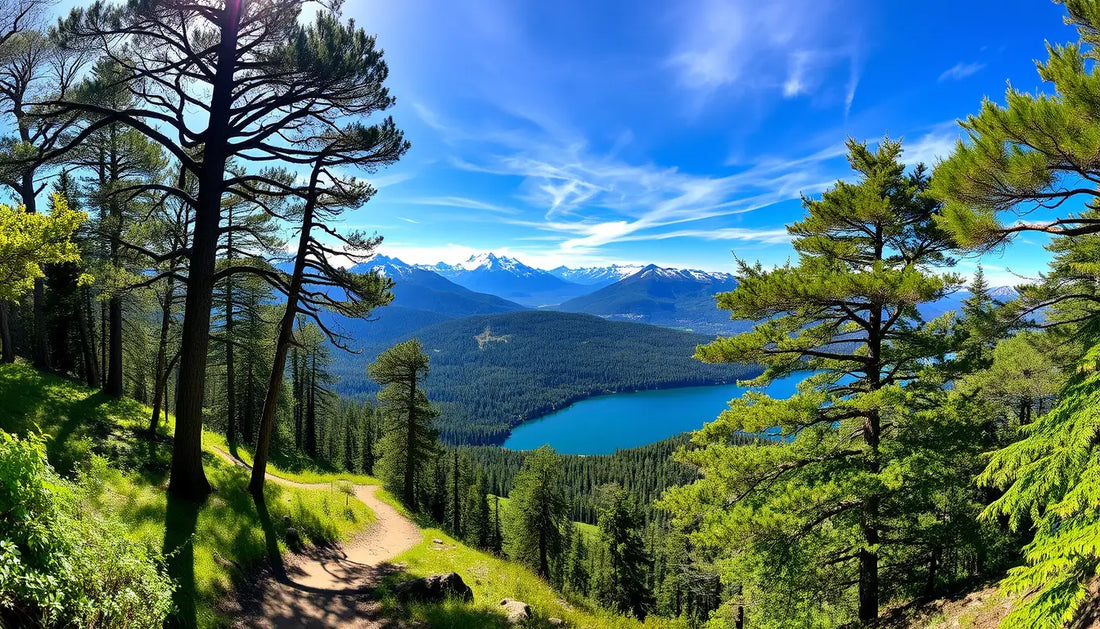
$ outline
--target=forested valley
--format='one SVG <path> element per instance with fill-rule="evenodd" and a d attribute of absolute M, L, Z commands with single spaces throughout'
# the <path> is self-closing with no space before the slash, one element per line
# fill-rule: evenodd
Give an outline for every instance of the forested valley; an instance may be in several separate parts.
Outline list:
<path fill-rule="evenodd" d="M 446 318 L 427 315 L 375 335 L 370 324 L 385 307 L 403 308 L 396 279 L 371 266 L 384 236 L 356 229 L 349 213 L 385 214 L 373 181 L 413 150 L 391 113 L 389 66 L 375 37 L 331 3 L 318 7 L 300 0 L 149 0 L 82 4 L 62 14 L 49 0 L 0 0 L 0 192 L 12 202 L 0 205 L 0 627 L 411 626 L 448 627 L 945 627 L 951 597 L 979 596 L 965 618 L 1010 629 L 1084 626 L 1100 609 L 1099 309 L 1100 155 L 1100 1 L 1067 0 L 1062 4 L 1080 42 L 1050 47 L 1038 73 L 1051 96 L 1009 90 L 1002 105 L 988 100 L 960 124 L 962 139 L 938 164 L 908 163 L 902 140 L 846 141 L 849 175 L 801 198 L 802 218 L 785 227 L 793 257 L 775 267 L 737 257 L 736 287 L 716 296 L 716 307 L 750 329 L 724 337 L 535 308 Z M 596 394 L 738 382 L 756 386 L 695 432 L 608 455 L 560 455 L 550 445 L 522 453 L 498 447 L 514 427 Z M 1049 238 L 1050 268 L 1001 302 L 981 269 L 964 275 L 959 264 L 1033 232 Z M 791 397 L 773 399 L 761 387 L 792 374 L 805 376 Z M 967 298 L 940 316 L 921 316 L 963 289 Z M 500 307 L 500 299 L 466 291 L 461 298 Z"/>

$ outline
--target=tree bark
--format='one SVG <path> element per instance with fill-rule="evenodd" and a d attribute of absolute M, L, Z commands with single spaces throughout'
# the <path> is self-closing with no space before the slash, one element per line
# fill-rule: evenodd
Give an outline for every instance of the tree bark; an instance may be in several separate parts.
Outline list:
<path fill-rule="evenodd" d="M 260 421 L 260 426 L 249 487 L 254 496 L 262 496 L 271 437 L 278 400 L 285 375 L 286 357 L 293 340 L 293 326 L 297 313 L 313 219 L 316 200 L 315 195 L 310 195 L 305 204 L 303 211 L 302 226 L 284 313 L 279 325 L 279 332 L 276 343 L 275 353 Z M 320 171 L 315 167 L 311 176 L 310 189 L 315 189 Z"/>
<path fill-rule="evenodd" d="M 108 363 L 107 375 L 104 387 L 104 393 L 116 398 L 122 396 L 124 383 L 123 376 L 123 359 L 122 344 L 123 318 L 121 297 L 116 295 L 110 298 L 108 305 L 109 316 Z"/>
<path fill-rule="evenodd" d="M 167 355 L 168 337 L 170 329 L 171 313 L 171 307 L 174 294 L 174 283 L 172 278 L 168 278 L 164 300 L 161 306 L 161 324 L 158 342 L 158 347 L 154 375 L 154 399 L 149 428 L 148 432 L 151 437 L 155 435 L 159 422 L 159 417 L 162 407 L 167 407 L 167 386 L 168 374 Z"/>
<path fill-rule="evenodd" d="M 233 330 L 234 326 L 234 310 L 232 276 L 228 276 L 225 282 L 225 348 L 226 370 L 227 425 L 226 434 L 227 442 L 231 445 L 236 445 L 237 439 L 236 375 L 235 371 Z M 233 260 L 232 247 L 232 230 L 228 234 L 228 259 Z M 228 216 L 228 226 L 232 228 L 232 210 Z"/>
<path fill-rule="evenodd" d="M 195 216 L 181 341 L 182 349 L 177 396 L 177 408 L 171 473 L 168 491 L 174 495 L 190 499 L 203 499 L 211 490 L 202 465 L 202 414 L 216 258 L 217 254 L 225 169 L 229 155 L 228 149 L 238 38 L 244 0 L 227 0 L 222 15 L 221 36 L 217 49 L 217 62 L 213 84 L 208 126 L 206 131 Z"/>
<path fill-rule="evenodd" d="M 94 331 L 89 320 L 89 310 L 87 306 L 87 289 L 78 289 L 77 303 L 76 310 L 83 371 L 86 384 L 90 387 L 96 388 L 100 386 L 100 378 L 95 354 Z"/>
<path fill-rule="evenodd" d="M 10 306 L 8 300 L 0 300 L 0 362 L 5 363 L 13 363 L 15 358 L 12 334 L 10 324 Z"/>

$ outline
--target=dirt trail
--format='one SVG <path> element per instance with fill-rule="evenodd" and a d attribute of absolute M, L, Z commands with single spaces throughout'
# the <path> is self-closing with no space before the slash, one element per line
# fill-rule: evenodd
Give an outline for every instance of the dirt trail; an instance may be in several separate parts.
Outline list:
<path fill-rule="evenodd" d="M 251 600 L 242 600 L 243 616 L 238 626 L 271 628 L 312 627 L 369 628 L 381 627 L 377 603 L 369 597 L 369 591 L 392 567 L 384 563 L 421 542 L 423 534 L 415 524 L 377 496 L 378 485 L 355 485 L 355 497 L 374 511 L 376 520 L 368 529 L 340 547 L 310 549 L 305 553 L 286 558 L 283 570 L 276 569 L 262 577 Z M 271 482 L 299 488 L 329 490 L 329 483 L 307 484 L 284 479 L 268 473 L 265 477 Z M 220 449 L 214 448 L 216 454 L 228 462 L 247 468 L 246 464 Z"/>

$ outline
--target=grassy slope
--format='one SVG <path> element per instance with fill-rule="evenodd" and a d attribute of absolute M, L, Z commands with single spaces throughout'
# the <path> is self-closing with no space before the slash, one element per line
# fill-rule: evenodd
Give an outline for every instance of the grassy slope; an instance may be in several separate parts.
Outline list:
<path fill-rule="evenodd" d="M 474 592 L 474 602 L 468 605 L 415 606 L 406 614 L 433 627 L 456 629 L 504 628 L 509 626 L 499 610 L 499 602 L 506 597 L 529 603 L 534 615 L 533 627 L 549 627 L 548 618 L 562 618 L 571 627 L 622 629 L 648 627 L 672 628 L 683 626 L 676 621 L 653 616 L 642 622 L 597 608 L 584 600 L 569 600 L 524 566 L 469 547 L 427 522 L 420 521 L 424 531 L 422 543 L 396 558 L 394 563 L 406 563 L 406 575 L 420 577 L 456 571 Z M 401 512 L 410 515 L 391 495 L 381 491 L 380 496 Z M 577 523 L 584 535 L 599 535 L 595 526 Z M 394 608 L 392 599 L 385 601 L 395 615 L 401 613 Z M 501 498 L 501 509 L 508 509 L 508 498 Z M 444 542 L 442 546 L 433 543 L 438 538 Z"/>
<path fill-rule="evenodd" d="M 171 447 L 166 426 L 154 443 L 136 434 L 145 428 L 150 409 L 131 400 L 113 400 L 72 382 L 38 373 L 22 365 L 0 365 L 0 429 L 16 433 L 39 431 L 52 436 L 48 451 L 52 463 L 65 474 L 94 474 L 102 489 L 91 497 L 89 507 L 100 513 L 111 513 L 127 524 L 134 538 L 166 551 L 169 571 L 181 586 L 177 594 L 177 624 L 202 627 L 221 624 L 225 619 L 219 605 L 233 589 L 234 580 L 252 575 L 270 552 L 285 552 L 283 515 L 289 515 L 294 526 L 315 543 L 345 539 L 370 524 L 374 516 L 363 504 L 353 501 L 351 510 L 345 510 L 343 494 L 335 487 L 327 491 L 303 490 L 267 483 L 265 512 L 258 511 L 247 490 L 247 472 L 209 453 L 212 448 L 229 449 L 221 435 L 205 432 L 205 468 L 216 492 L 202 505 L 168 499 L 164 491 Z M 387 601 L 395 615 L 409 615 L 434 627 L 485 628 L 506 626 L 497 606 L 501 598 L 515 598 L 529 603 L 542 625 L 548 617 L 561 617 L 575 627 L 615 627 L 670 626 L 659 618 L 642 623 L 565 600 L 526 567 L 467 547 L 423 521 L 425 527 L 423 543 L 394 560 L 406 563 L 408 576 L 423 576 L 456 570 L 476 592 L 472 605 L 419 606 L 402 612 Z M 272 469 L 273 474 L 298 482 L 321 483 L 342 480 L 370 484 L 378 482 L 369 476 Z M 89 470 L 92 453 L 106 456 L 111 466 Z M 404 513 L 408 513 L 384 491 L 381 496 Z M 434 538 L 444 539 L 446 550 L 435 550 Z M 236 454 L 248 462 L 251 453 L 239 447 Z"/>
<path fill-rule="evenodd" d="M 89 508 L 101 513 L 112 513 L 126 523 L 135 539 L 165 551 L 169 572 L 180 586 L 176 595 L 176 625 L 207 626 L 222 624 L 219 606 L 233 589 L 234 580 L 252 574 L 271 553 L 284 552 L 285 515 L 309 542 L 320 543 L 345 539 L 370 524 L 374 514 L 358 501 L 345 509 L 343 495 L 334 488 L 328 491 L 294 489 L 267 483 L 265 508 L 259 510 L 247 491 L 247 471 L 228 464 L 208 452 L 204 458 L 207 475 L 216 491 L 203 505 L 169 499 L 164 491 L 171 449 L 166 427 L 154 442 L 139 436 L 151 410 L 131 400 L 114 400 L 66 380 L 44 375 L 20 365 L 0 365 L 0 429 L 15 433 L 39 431 L 52 436 L 47 450 L 51 461 L 63 474 L 91 473 L 101 489 L 89 499 Z M 110 467 L 89 466 L 93 452 L 107 457 Z"/>
<path fill-rule="evenodd" d="M 470 548 L 448 536 L 440 529 L 425 529 L 423 543 L 398 557 L 394 562 L 405 562 L 408 575 L 425 576 L 453 571 L 459 573 L 474 592 L 473 604 L 413 607 L 411 616 L 426 622 L 429 626 L 463 629 L 508 627 L 499 610 L 499 601 L 504 598 L 521 600 L 529 604 L 535 616 L 534 627 L 548 627 L 547 619 L 553 617 L 564 619 L 570 627 L 610 628 L 669 627 L 677 626 L 674 621 L 651 616 L 645 623 L 594 608 L 584 602 L 567 600 L 529 570 L 515 563 Z M 432 542 L 434 537 L 444 541 L 442 550 Z"/>

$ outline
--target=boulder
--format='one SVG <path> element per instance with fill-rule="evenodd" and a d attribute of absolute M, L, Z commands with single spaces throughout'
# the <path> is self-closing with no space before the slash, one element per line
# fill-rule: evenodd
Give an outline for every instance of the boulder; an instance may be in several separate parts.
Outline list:
<path fill-rule="evenodd" d="M 301 546 L 301 537 L 299 531 L 293 527 L 288 527 L 285 532 L 285 541 L 287 545 L 293 548 L 297 548 Z"/>
<path fill-rule="evenodd" d="M 549 625 L 557 627 L 565 627 L 565 621 L 559 618 L 554 617 L 550 617 L 547 621 Z"/>
<path fill-rule="evenodd" d="M 501 601 L 500 605 L 506 616 L 508 622 L 513 625 L 518 625 L 533 617 L 529 605 L 524 602 L 506 598 Z"/>
<path fill-rule="evenodd" d="M 396 586 L 394 592 L 398 599 L 403 603 L 412 602 L 440 603 L 453 598 L 468 602 L 473 601 L 473 592 L 457 573 L 451 573 L 431 576 L 412 580 L 401 583 Z"/>

